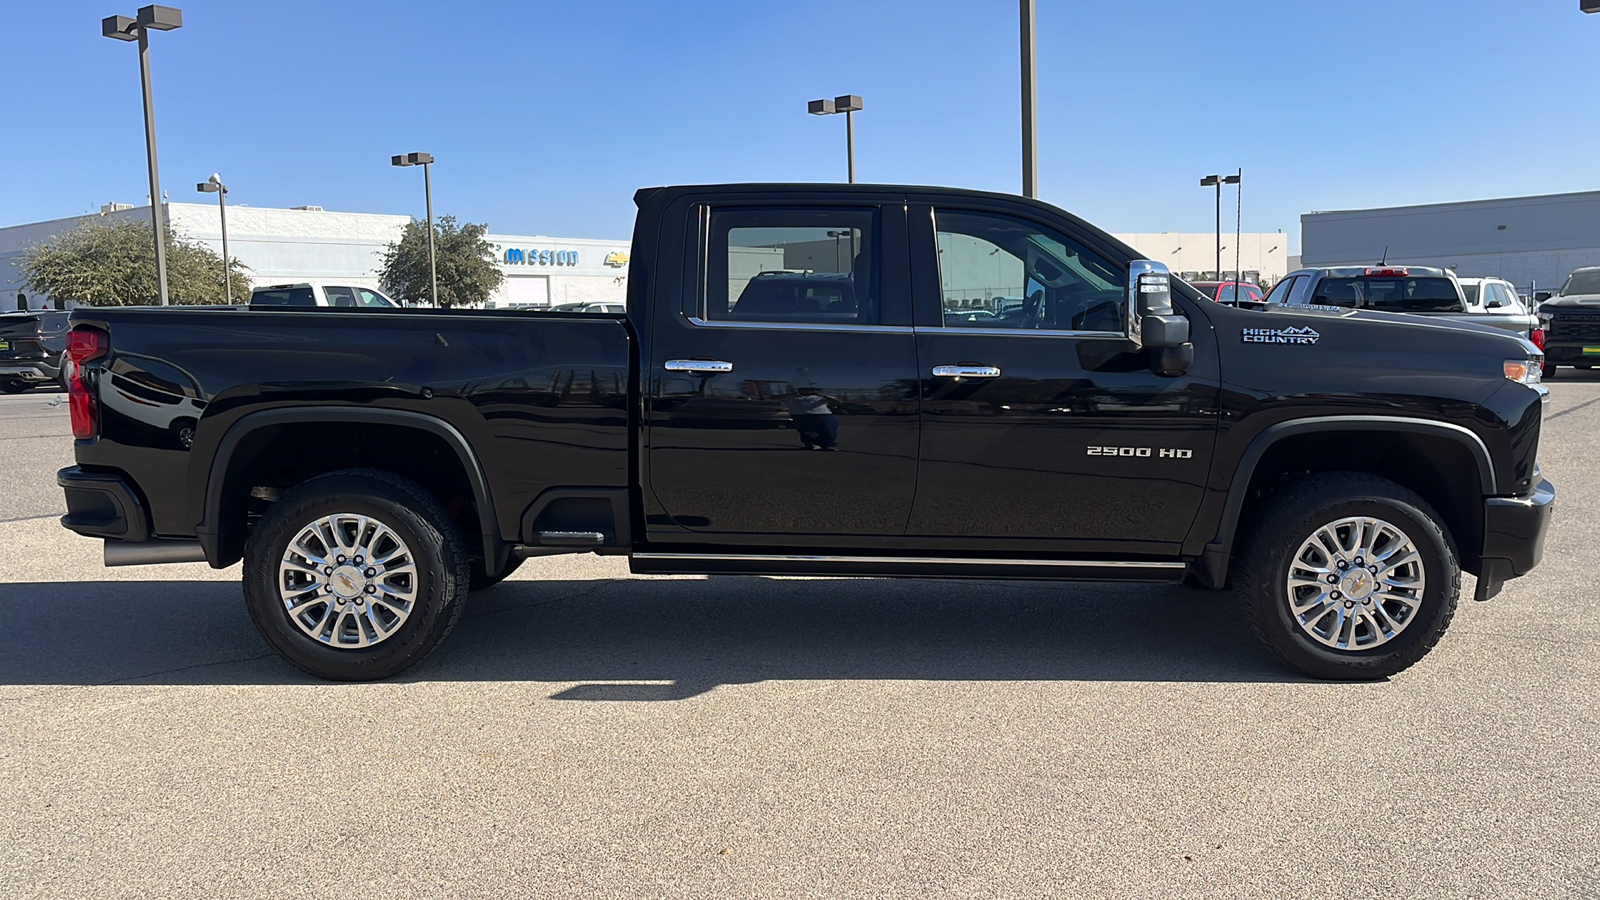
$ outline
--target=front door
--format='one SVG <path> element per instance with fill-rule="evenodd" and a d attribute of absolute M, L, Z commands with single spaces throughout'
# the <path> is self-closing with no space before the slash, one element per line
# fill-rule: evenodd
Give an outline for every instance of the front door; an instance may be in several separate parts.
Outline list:
<path fill-rule="evenodd" d="M 998 546 L 1092 552 L 1175 552 L 1198 512 L 1214 444 L 1218 393 L 1216 359 L 1206 322 L 1191 312 L 1197 359 L 1187 375 L 1158 377 L 1124 336 L 1127 266 L 1060 229 L 1014 211 L 911 206 L 911 239 L 934 251 L 917 253 L 918 355 L 923 400 L 920 480 L 908 534 L 948 540 L 950 546 Z"/>
<path fill-rule="evenodd" d="M 817 207 L 695 205 L 688 210 L 700 257 L 685 282 L 682 310 L 660 310 L 654 318 L 647 381 L 647 527 L 651 540 L 730 544 L 782 543 L 807 534 L 824 541 L 852 535 L 902 536 L 916 486 L 918 387 L 905 250 L 903 199 L 894 202 Z"/>

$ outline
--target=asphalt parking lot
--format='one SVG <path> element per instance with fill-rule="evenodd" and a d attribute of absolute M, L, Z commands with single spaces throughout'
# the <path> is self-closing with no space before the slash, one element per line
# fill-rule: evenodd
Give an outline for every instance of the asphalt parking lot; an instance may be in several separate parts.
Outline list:
<path fill-rule="evenodd" d="M 336 686 L 303 677 L 271 654 L 249 626 L 233 571 L 190 565 L 104 570 L 97 543 L 64 532 L 54 471 L 72 461 L 67 409 L 46 392 L 0 398 L 0 536 L 9 550 L 0 561 L 0 893 L 8 897 L 260 896 L 915 897 L 1600 897 L 1600 581 L 1590 560 L 1600 543 L 1600 372 L 1563 371 L 1554 383 L 1540 456 L 1561 498 L 1543 566 L 1485 605 L 1466 601 L 1438 650 L 1391 682 L 1328 685 L 1296 677 L 1261 649 L 1225 596 L 1161 587 L 823 579 L 633 578 L 620 560 L 577 556 L 527 564 L 516 579 L 474 597 L 459 627 L 431 658 L 393 683 Z"/>

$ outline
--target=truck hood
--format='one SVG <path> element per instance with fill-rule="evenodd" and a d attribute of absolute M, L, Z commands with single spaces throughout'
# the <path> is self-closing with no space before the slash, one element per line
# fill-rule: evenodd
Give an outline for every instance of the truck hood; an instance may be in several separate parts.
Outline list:
<path fill-rule="evenodd" d="M 1540 307 L 1600 307 L 1600 294 L 1580 294 L 1552 297 L 1543 301 Z"/>

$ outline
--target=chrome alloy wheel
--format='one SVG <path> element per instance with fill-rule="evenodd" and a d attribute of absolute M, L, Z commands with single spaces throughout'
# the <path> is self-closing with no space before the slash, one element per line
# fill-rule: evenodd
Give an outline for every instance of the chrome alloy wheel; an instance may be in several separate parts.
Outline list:
<path fill-rule="evenodd" d="M 1306 635 L 1326 646 L 1344 651 L 1362 651 L 1393 641 L 1416 617 L 1427 584 L 1423 561 L 1413 541 L 1396 526 L 1383 520 L 1365 516 L 1340 519 L 1317 528 L 1300 546 L 1290 564 L 1286 584 L 1288 609 Z"/>
<path fill-rule="evenodd" d="M 288 617 L 308 636 L 331 647 L 356 650 L 378 644 L 394 634 L 408 619 L 418 599 L 418 572 L 410 550 L 395 531 L 370 516 L 353 513 L 335 513 L 319 518 L 302 528 L 291 540 L 279 564 L 279 594 Z"/>

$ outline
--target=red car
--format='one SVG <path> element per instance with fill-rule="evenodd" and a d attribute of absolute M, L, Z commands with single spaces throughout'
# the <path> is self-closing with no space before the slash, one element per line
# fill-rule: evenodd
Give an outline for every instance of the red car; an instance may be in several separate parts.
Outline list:
<path fill-rule="evenodd" d="M 1260 287 L 1252 283 L 1230 281 L 1224 282 L 1206 281 L 1204 282 L 1192 282 L 1191 285 L 1216 302 L 1228 305 L 1238 305 L 1239 300 L 1249 304 L 1261 304 L 1264 300 L 1264 295 Z"/>

